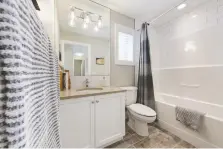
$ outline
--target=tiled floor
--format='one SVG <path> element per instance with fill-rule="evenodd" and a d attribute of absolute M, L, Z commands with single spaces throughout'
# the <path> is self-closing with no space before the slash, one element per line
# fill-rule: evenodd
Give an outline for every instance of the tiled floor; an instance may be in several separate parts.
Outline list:
<path fill-rule="evenodd" d="M 120 141 L 106 148 L 195 148 L 195 147 L 188 143 L 182 140 L 178 137 L 160 128 L 155 124 L 153 126 L 149 126 L 149 136 L 147 137 L 142 137 L 133 132 L 126 124 L 126 136 Z"/>

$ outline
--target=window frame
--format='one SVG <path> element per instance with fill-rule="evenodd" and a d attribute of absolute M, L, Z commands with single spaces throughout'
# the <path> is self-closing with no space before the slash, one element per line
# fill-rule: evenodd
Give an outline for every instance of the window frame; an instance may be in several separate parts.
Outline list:
<path fill-rule="evenodd" d="M 118 24 L 115 24 L 115 56 L 114 54 L 115 58 L 115 63 L 116 65 L 120 65 L 135 66 L 135 49 L 134 44 L 135 44 L 134 40 L 135 42 L 135 36 L 134 38 L 135 32 L 135 30 L 131 28 Z M 121 33 L 132 35 L 133 39 L 133 61 L 121 60 L 119 60 L 119 32 L 123 32 Z"/>

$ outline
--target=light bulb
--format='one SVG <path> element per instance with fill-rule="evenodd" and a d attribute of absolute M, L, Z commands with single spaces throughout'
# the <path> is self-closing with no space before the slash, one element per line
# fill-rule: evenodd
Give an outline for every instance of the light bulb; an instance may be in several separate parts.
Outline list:
<path fill-rule="evenodd" d="M 83 23 L 83 28 L 86 29 L 88 28 L 88 24 L 86 23 L 87 22 Z"/>
<path fill-rule="evenodd" d="M 69 23 L 68 21 L 69 26 L 74 27 L 76 26 L 75 19 L 76 21 L 75 8 L 73 7 L 71 7 L 70 12 L 68 18 L 69 16 L 68 20 L 69 18 Z"/>
<path fill-rule="evenodd" d="M 86 15 L 84 19 L 84 22 L 88 24 L 89 22 L 90 24 L 90 19 L 89 15 Z"/>
<path fill-rule="evenodd" d="M 183 9 L 188 5 L 184 3 L 180 5 L 176 8 L 179 10 Z"/>
<path fill-rule="evenodd" d="M 102 26 L 102 21 L 101 17 L 99 17 L 98 22 L 98 27 L 101 28 Z"/>
<path fill-rule="evenodd" d="M 96 25 L 94 28 L 94 29 L 97 33 L 99 30 L 98 26 Z"/>
<path fill-rule="evenodd" d="M 70 16 L 71 19 L 75 19 L 75 12 L 73 11 L 71 11 Z"/>
<path fill-rule="evenodd" d="M 73 8 L 71 8 L 69 15 L 69 19 L 72 20 L 72 19 L 75 20 L 76 18 L 75 9 Z"/>
<path fill-rule="evenodd" d="M 76 26 L 75 20 L 73 19 L 72 18 L 69 22 L 69 26 L 74 27 Z"/>

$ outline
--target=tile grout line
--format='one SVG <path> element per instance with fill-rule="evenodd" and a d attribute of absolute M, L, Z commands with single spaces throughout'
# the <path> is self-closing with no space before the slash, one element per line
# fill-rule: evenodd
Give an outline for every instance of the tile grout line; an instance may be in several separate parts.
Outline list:
<path fill-rule="evenodd" d="M 182 140 L 181 140 L 172 147 L 174 148 L 182 142 L 184 141 Z"/>
<path fill-rule="evenodd" d="M 153 132 L 146 137 L 140 136 L 136 133 L 130 128 L 129 127 L 126 131 L 126 134 L 130 135 L 124 139 L 124 138 L 122 139 L 125 144 L 126 142 L 127 147 L 125 148 L 137 148 L 136 145 L 138 143 L 142 142 L 143 145 L 143 141 L 147 141 L 147 139 L 150 140 L 150 138 L 151 134 L 155 133 Z M 162 129 L 163 128 L 155 127 L 158 125 L 154 124 L 153 125 L 149 125 L 151 126 L 158 130 L 158 131 L 163 133 L 165 136 L 173 138 L 175 135 L 170 132 L 165 130 L 164 132 Z M 176 147 L 183 142 L 185 141 L 183 140 L 180 138 L 179 138 L 180 140 L 175 143 L 172 144 L 173 146 L 169 148 L 173 148 L 172 149 Z M 139 146 L 141 149 L 143 147 L 140 147 L 141 145 L 140 143 Z M 162 143 L 158 143 L 161 144 L 162 146 Z"/>
<path fill-rule="evenodd" d="M 138 137 L 136 133 L 131 134 L 130 132 L 130 137 L 129 138 L 133 137 L 134 136 L 138 139 L 140 140 L 136 142 L 131 144 L 129 147 L 132 146 L 135 148 L 136 148 L 135 145 L 136 144 L 144 140 L 150 136 L 146 137 L 145 137 L 141 139 Z M 124 137 L 123 140 L 125 143 Z M 129 132 L 128 131 L 128 133 L 129 133 Z"/>
<path fill-rule="evenodd" d="M 134 146 L 136 149 L 135 144 L 136 144 L 143 141 L 148 138 L 150 137 L 148 136 L 141 139 L 138 137 L 136 133 L 135 132 L 136 137 L 140 140 L 136 142 L 131 145 Z"/>
<path fill-rule="evenodd" d="M 129 132 L 128 131 L 126 132 L 130 134 L 131 135 L 127 138 L 130 138 L 134 135 Z M 130 147 L 134 144 L 129 144 L 131 145 L 127 146 L 128 149 Z M 125 142 L 126 142 L 124 138 L 122 139 L 124 143 Z"/>

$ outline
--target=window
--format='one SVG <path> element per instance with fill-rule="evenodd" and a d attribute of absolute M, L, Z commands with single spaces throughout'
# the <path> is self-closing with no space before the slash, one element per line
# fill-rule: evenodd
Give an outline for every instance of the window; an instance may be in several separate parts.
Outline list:
<path fill-rule="evenodd" d="M 133 37 L 132 35 L 120 32 L 119 31 L 118 39 L 119 37 L 118 41 L 119 45 L 118 43 L 118 60 L 123 61 L 127 61 L 132 62 L 133 60 Z"/>
<path fill-rule="evenodd" d="M 115 59 L 115 64 L 118 65 L 134 65 L 134 29 L 129 28 L 116 24 L 116 33 L 115 31 L 116 37 L 116 42 Z"/>

